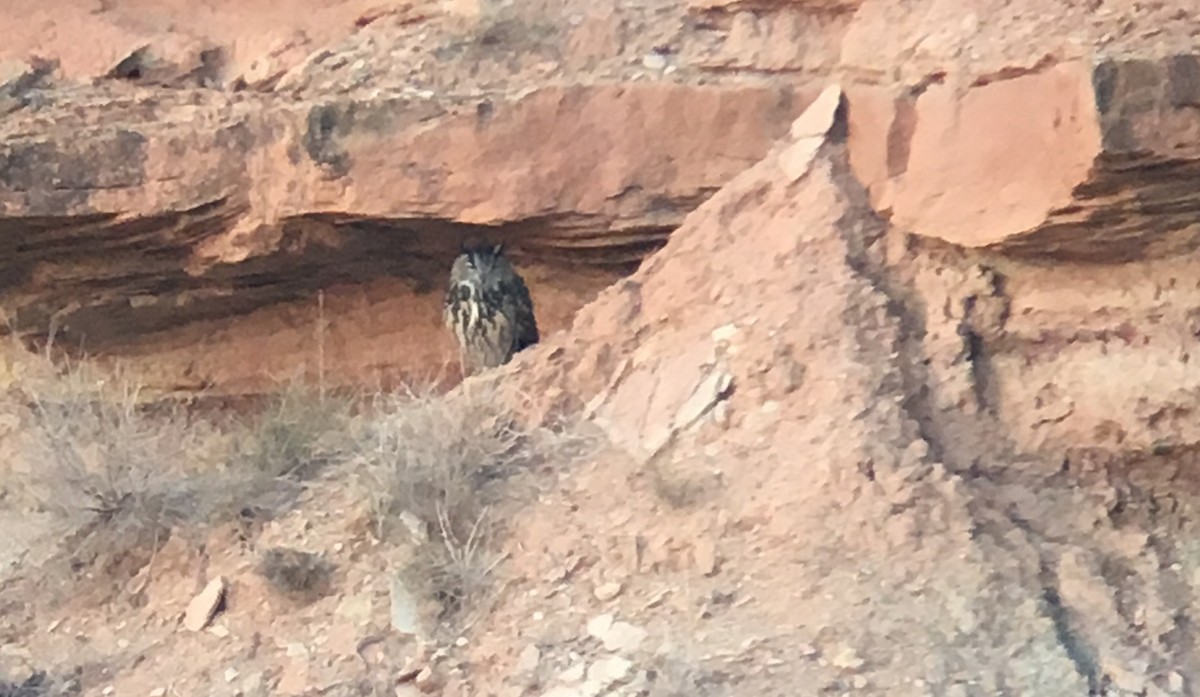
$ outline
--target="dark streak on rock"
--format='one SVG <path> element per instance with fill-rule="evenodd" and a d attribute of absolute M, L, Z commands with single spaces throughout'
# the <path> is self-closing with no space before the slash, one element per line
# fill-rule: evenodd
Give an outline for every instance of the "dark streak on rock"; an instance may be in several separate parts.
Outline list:
<path fill-rule="evenodd" d="M 1168 102 L 1173 108 L 1194 107 L 1200 108 L 1200 58 L 1195 55 L 1178 55 L 1169 59 L 1167 63 L 1167 96 Z"/>
<path fill-rule="evenodd" d="M 338 149 L 336 142 L 341 115 L 336 106 L 328 104 L 313 107 L 307 118 L 307 127 L 303 138 L 305 150 L 313 161 L 327 166 L 338 176 L 344 176 L 349 170 L 348 158 L 345 152 Z"/>
<path fill-rule="evenodd" d="M 1118 74 L 1117 67 L 1113 61 L 1105 61 L 1093 69 L 1092 82 L 1096 108 L 1099 114 L 1106 115 L 1112 106 Z"/>

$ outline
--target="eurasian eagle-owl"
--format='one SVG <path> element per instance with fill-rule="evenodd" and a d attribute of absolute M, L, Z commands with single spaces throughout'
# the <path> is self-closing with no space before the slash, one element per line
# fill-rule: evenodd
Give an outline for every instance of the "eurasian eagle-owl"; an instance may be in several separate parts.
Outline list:
<path fill-rule="evenodd" d="M 463 375 L 467 376 L 507 363 L 515 353 L 538 342 L 539 335 L 529 291 L 523 279 L 503 255 L 503 244 L 489 247 L 464 248 L 453 264 L 444 309 L 444 321 L 458 342 Z"/>

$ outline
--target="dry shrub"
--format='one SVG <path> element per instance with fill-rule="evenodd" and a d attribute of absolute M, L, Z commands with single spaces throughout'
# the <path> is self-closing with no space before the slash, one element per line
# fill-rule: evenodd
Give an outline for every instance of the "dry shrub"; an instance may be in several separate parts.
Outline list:
<path fill-rule="evenodd" d="M 19 683 L 13 683 L 0 679 L 0 697 L 66 697 L 80 694 L 82 691 L 77 678 L 58 678 L 50 676 L 44 671 L 35 671 L 27 678 Z"/>
<path fill-rule="evenodd" d="M 22 478 L 25 491 L 74 530 L 73 553 L 88 561 L 102 555 L 112 562 L 137 547 L 162 543 L 173 528 L 210 517 L 215 500 L 202 477 L 189 477 L 182 464 L 195 461 L 203 446 L 180 405 L 169 403 L 148 404 L 136 384 L 117 375 L 106 375 L 85 364 L 67 369 L 58 381 L 41 381 L 24 389 L 29 405 L 26 435 L 22 454 L 27 470 Z"/>
<path fill-rule="evenodd" d="M 219 524 L 242 517 L 267 518 L 288 506 L 299 491 L 299 485 L 285 479 L 317 462 L 319 436 L 296 434 L 313 423 L 293 418 L 292 404 L 270 411 L 248 433 L 229 432 L 213 422 L 192 414 L 178 399 L 150 398 L 132 377 L 85 361 L 68 364 L 53 376 L 23 381 L 18 388 L 26 403 L 24 435 L 19 454 L 23 472 L 14 475 L 17 486 L 43 510 L 53 514 L 56 527 L 68 530 L 62 551 L 73 570 L 98 570 L 116 582 L 136 572 L 174 534 L 198 539 Z"/>
<path fill-rule="evenodd" d="M 334 564 L 326 559 L 322 555 L 286 547 L 273 547 L 263 554 L 257 567 L 258 573 L 268 580 L 275 588 L 303 603 L 310 603 L 331 593 L 333 589 Z"/>
<path fill-rule="evenodd" d="M 516 403 L 496 387 L 476 382 L 445 396 L 408 392 L 380 395 L 359 424 L 360 451 L 355 455 L 360 464 L 379 537 L 387 538 L 408 525 L 417 546 L 406 575 L 440 604 L 442 618 L 464 619 L 466 611 L 478 612 L 489 595 L 492 571 L 501 559 L 496 538 L 499 531 L 490 512 L 499 491 L 493 484 L 532 466 L 548 462 L 563 463 L 584 453 L 593 443 L 574 428 L 522 427 L 506 406 Z"/>
<path fill-rule="evenodd" d="M 660 655 L 655 657 L 652 666 L 647 670 L 648 690 L 644 693 L 649 697 L 716 697 L 727 693 L 717 676 L 701 667 L 697 661 L 690 658 L 673 655 Z"/>
<path fill-rule="evenodd" d="M 271 396 L 264 410 L 250 421 L 250 426 L 241 435 L 236 447 L 236 465 L 272 478 L 286 478 L 299 481 L 311 478 L 341 455 L 347 447 L 347 432 L 353 405 L 352 399 L 338 395 L 332 395 L 298 382 L 290 382 L 279 392 Z"/>

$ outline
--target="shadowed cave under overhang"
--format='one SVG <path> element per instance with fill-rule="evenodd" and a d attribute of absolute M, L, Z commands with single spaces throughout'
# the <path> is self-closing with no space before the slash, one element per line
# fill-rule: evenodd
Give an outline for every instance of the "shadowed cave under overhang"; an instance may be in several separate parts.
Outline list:
<path fill-rule="evenodd" d="M 0 221 L 0 283 L 9 329 L 20 336 L 27 349 L 104 358 L 148 357 L 147 344 L 171 345 L 207 326 L 206 335 L 231 323 L 248 323 L 274 308 L 303 324 L 297 313 L 313 311 L 322 295 L 352 292 L 382 283 L 434 339 L 449 267 L 462 244 L 501 243 L 531 288 L 545 334 L 565 327 L 578 309 L 606 286 L 632 273 L 643 259 L 664 245 L 671 229 L 598 230 L 594 221 L 573 225 L 569 219 L 538 219 L 492 227 L 433 220 L 406 220 L 318 214 L 294 217 L 281 224 L 274 251 L 235 263 L 218 263 L 193 276 L 186 271 L 196 244 L 228 229 L 234 215 L 223 205 L 210 205 L 183 212 L 124 221 L 106 215 L 67 218 L 11 219 Z M 401 373 L 428 369 L 404 358 L 421 356 L 397 346 L 395 368 Z M 371 321 L 388 322 L 389 318 L 368 312 Z M 413 328 L 384 326 L 371 331 L 380 332 Z M 211 342 L 207 350 L 222 350 Z"/>

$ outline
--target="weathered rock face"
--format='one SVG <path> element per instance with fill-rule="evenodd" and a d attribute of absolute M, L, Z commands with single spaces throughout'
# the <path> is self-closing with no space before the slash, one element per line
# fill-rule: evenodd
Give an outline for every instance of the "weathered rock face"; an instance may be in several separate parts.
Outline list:
<path fill-rule="evenodd" d="M 67 86 L 85 65 L 31 66 L 7 82 L 13 112 L 0 126 L 0 199 L 5 307 L 15 327 L 36 340 L 105 354 L 174 356 L 144 366 L 170 387 L 217 385 L 227 389 L 256 389 L 268 374 L 311 372 L 295 347 L 308 345 L 317 324 L 327 321 L 322 360 L 333 360 L 327 375 L 353 380 L 433 372 L 452 352 L 439 324 L 445 270 L 462 240 L 504 239 L 529 276 L 545 329 L 562 328 L 576 308 L 659 246 L 687 212 L 764 153 L 811 98 L 812 90 L 792 83 L 703 83 L 644 70 L 599 81 L 534 75 L 518 89 L 491 78 L 508 66 L 457 74 L 459 82 L 427 90 L 422 78 L 446 82 L 445 70 L 389 74 L 393 52 L 411 48 L 416 25 L 436 39 L 417 48 L 423 59 L 492 61 L 515 49 L 604 75 L 605 65 L 619 64 L 620 38 L 554 17 L 545 28 L 524 16 L 462 13 L 463 8 L 396 9 L 364 23 L 358 9 L 346 7 L 344 35 L 366 24 L 338 54 L 298 56 L 280 78 L 248 92 L 246 75 L 225 68 L 202 89 L 177 79 L 193 70 L 187 59 L 151 68 L 94 69 L 110 79 L 90 88 Z M 247 332 L 250 344 L 274 344 L 283 330 L 290 338 L 262 363 L 244 367 L 216 348 Z M 318 289 L 333 307 L 379 302 L 349 325 L 343 313 L 316 317 Z M 286 323 L 235 319 L 275 305 Z M 358 347 L 355 357 L 335 349 L 347 343 Z"/>
<path fill-rule="evenodd" d="M 11 288 L 31 299 L 11 307 L 28 327 L 48 326 L 52 316 L 63 333 L 102 351 L 139 333 L 314 295 L 316 289 L 337 281 L 365 283 L 380 277 L 402 275 L 423 294 L 436 294 L 459 242 L 473 233 L 508 239 L 531 258 L 620 268 L 655 248 L 686 211 L 763 153 L 803 102 L 795 90 L 772 87 L 692 87 L 665 85 L 548 88 L 505 101 L 502 95 L 450 103 L 411 95 L 274 108 L 262 103 L 165 104 L 130 100 L 121 121 L 77 124 L 91 135 L 81 140 L 59 126 L 72 121 L 69 114 L 45 113 L 45 132 L 8 138 L 0 166 L 0 204 L 6 209 L 6 268 Z M 687 130 L 679 129 L 671 117 L 648 121 L 646 114 L 686 114 Z"/>
<path fill-rule="evenodd" d="M 263 19 L 227 7 L 195 25 L 187 42 L 159 25 L 169 7 L 85 62 L 53 40 L 40 60 L 4 72 L 0 159 L 0 292 L 10 323 L 31 341 L 131 359 L 162 388 L 256 389 L 296 373 L 371 384 L 454 373 L 439 310 L 444 272 L 462 239 L 505 239 L 530 283 L 547 335 L 569 326 L 576 310 L 658 248 L 686 214 L 766 153 L 834 72 L 845 76 L 849 159 L 874 208 L 922 254 L 896 260 L 905 282 L 929 302 L 923 318 L 925 350 L 946 353 L 954 366 L 922 377 L 943 386 L 929 408 L 992 411 L 1022 449 L 1135 451 L 1194 444 L 1191 353 L 1198 299 L 1189 283 L 1197 241 L 1194 162 L 1198 156 L 1200 60 L 1183 48 L 1190 36 L 1171 5 L 1108 13 L 1068 3 L 1050 15 L 1030 1 L 895 4 L 854 2 L 655 3 L 606 8 L 532 4 L 515 9 L 468 3 L 342 6 L 333 14 L 297 12 L 295 23 L 272 28 L 273 48 L 237 37 L 261 34 Z M 121 8 L 87 16 L 107 27 L 128 27 Z M 224 57 L 202 76 L 203 55 Z M 86 20 L 65 10 L 59 28 Z"/>
<path fill-rule="evenodd" d="M 966 247 L 991 247 L 1008 256 L 1095 262 L 1119 262 L 1178 254 L 1196 249 L 1198 198 L 1190 191 L 1200 144 L 1200 56 L 1183 54 L 1155 60 L 1107 59 L 1097 63 L 1074 62 L 1048 66 L 1028 74 L 960 85 L 934 81 L 917 94 L 863 89 L 855 153 L 859 174 L 870 186 L 876 208 L 890 212 L 893 223 L 906 230 Z"/>
<path fill-rule="evenodd" d="M 761 652 L 805 650 L 821 660 L 780 660 L 775 670 L 739 673 L 738 691 L 745 694 L 848 692 L 885 695 L 954 694 L 964 684 L 988 695 L 1177 694 L 1200 673 L 1188 630 L 1200 569 L 1191 541 L 1196 493 L 1190 455 L 1129 456 L 1122 441 L 1107 453 L 1039 454 L 1029 406 L 990 402 L 993 388 L 1007 392 L 1032 375 L 1006 363 L 999 337 L 1037 287 L 1049 292 L 1053 266 L 1039 279 L 1027 261 L 998 266 L 1001 255 L 921 242 L 881 219 L 851 167 L 845 118 L 855 105 L 827 92 L 763 161 L 740 175 L 689 216 L 661 253 L 579 312 L 573 332 L 518 358 L 514 370 L 490 379 L 516 380 L 529 393 L 576 396 L 635 464 L 627 480 L 606 469 L 603 486 L 582 490 L 561 522 L 546 505 L 529 515 L 560 536 L 564 525 L 594 530 L 610 508 L 636 507 L 657 476 L 657 488 L 715 481 L 681 511 L 662 506 L 632 530 L 618 522 L 593 534 L 606 570 L 621 563 L 625 535 L 647 541 L 630 566 L 627 594 L 670 578 L 672 539 L 695 539 L 695 559 L 705 541 L 721 550 L 721 572 L 698 560 L 688 582 L 733 585 L 750 600 L 695 625 L 695 641 L 716 655 L 736 655 L 741 638 L 729 627 L 777 627 Z M 694 622 L 695 607 L 687 602 L 655 609 L 650 625 Z M 1095 361 L 1057 379 L 1068 389 L 1089 372 L 1095 380 L 1122 366 Z M 1165 395 L 1163 376 L 1129 353 L 1124 370 L 1151 379 Z M 1055 395 L 1041 395 L 1042 420 L 1055 418 Z M 1077 264 L 1078 275 L 1054 289 L 1060 293 L 1097 270 Z M 529 616 L 523 594 L 513 593 L 511 617 Z M 1131 278 L 1108 276 L 1110 287 L 1127 287 Z M 524 539 L 519 547 L 544 558 L 543 550 Z"/>
<path fill-rule="evenodd" d="M 864 87 L 851 95 L 851 150 L 856 172 L 869 189 L 875 208 L 888 215 L 897 228 L 971 251 L 952 263 L 939 256 L 937 279 L 917 280 L 930 302 L 929 314 L 952 318 L 971 343 L 963 348 L 974 390 L 946 403 L 946 409 L 992 409 L 1005 425 L 1005 434 L 1027 451 L 1093 449 L 1115 452 L 1161 451 L 1194 443 L 1199 435 L 1189 419 L 1199 384 L 1191 363 L 1197 301 L 1195 284 L 1184 280 L 1195 274 L 1200 212 L 1196 173 L 1200 141 L 1200 114 L 1191 105 L 1197 101 L 1196 56 L 1179 54 L 1151 60 L 1119 59 L 1058 64 L 1031 73 L 966 84 L 956 81 L 932 82 L 917 93 Z M 981 279 L 963 298 L 942 298 L 935 289 L 954 277 Z M 925 317 L 926 327 L 942 321 Z"/>

